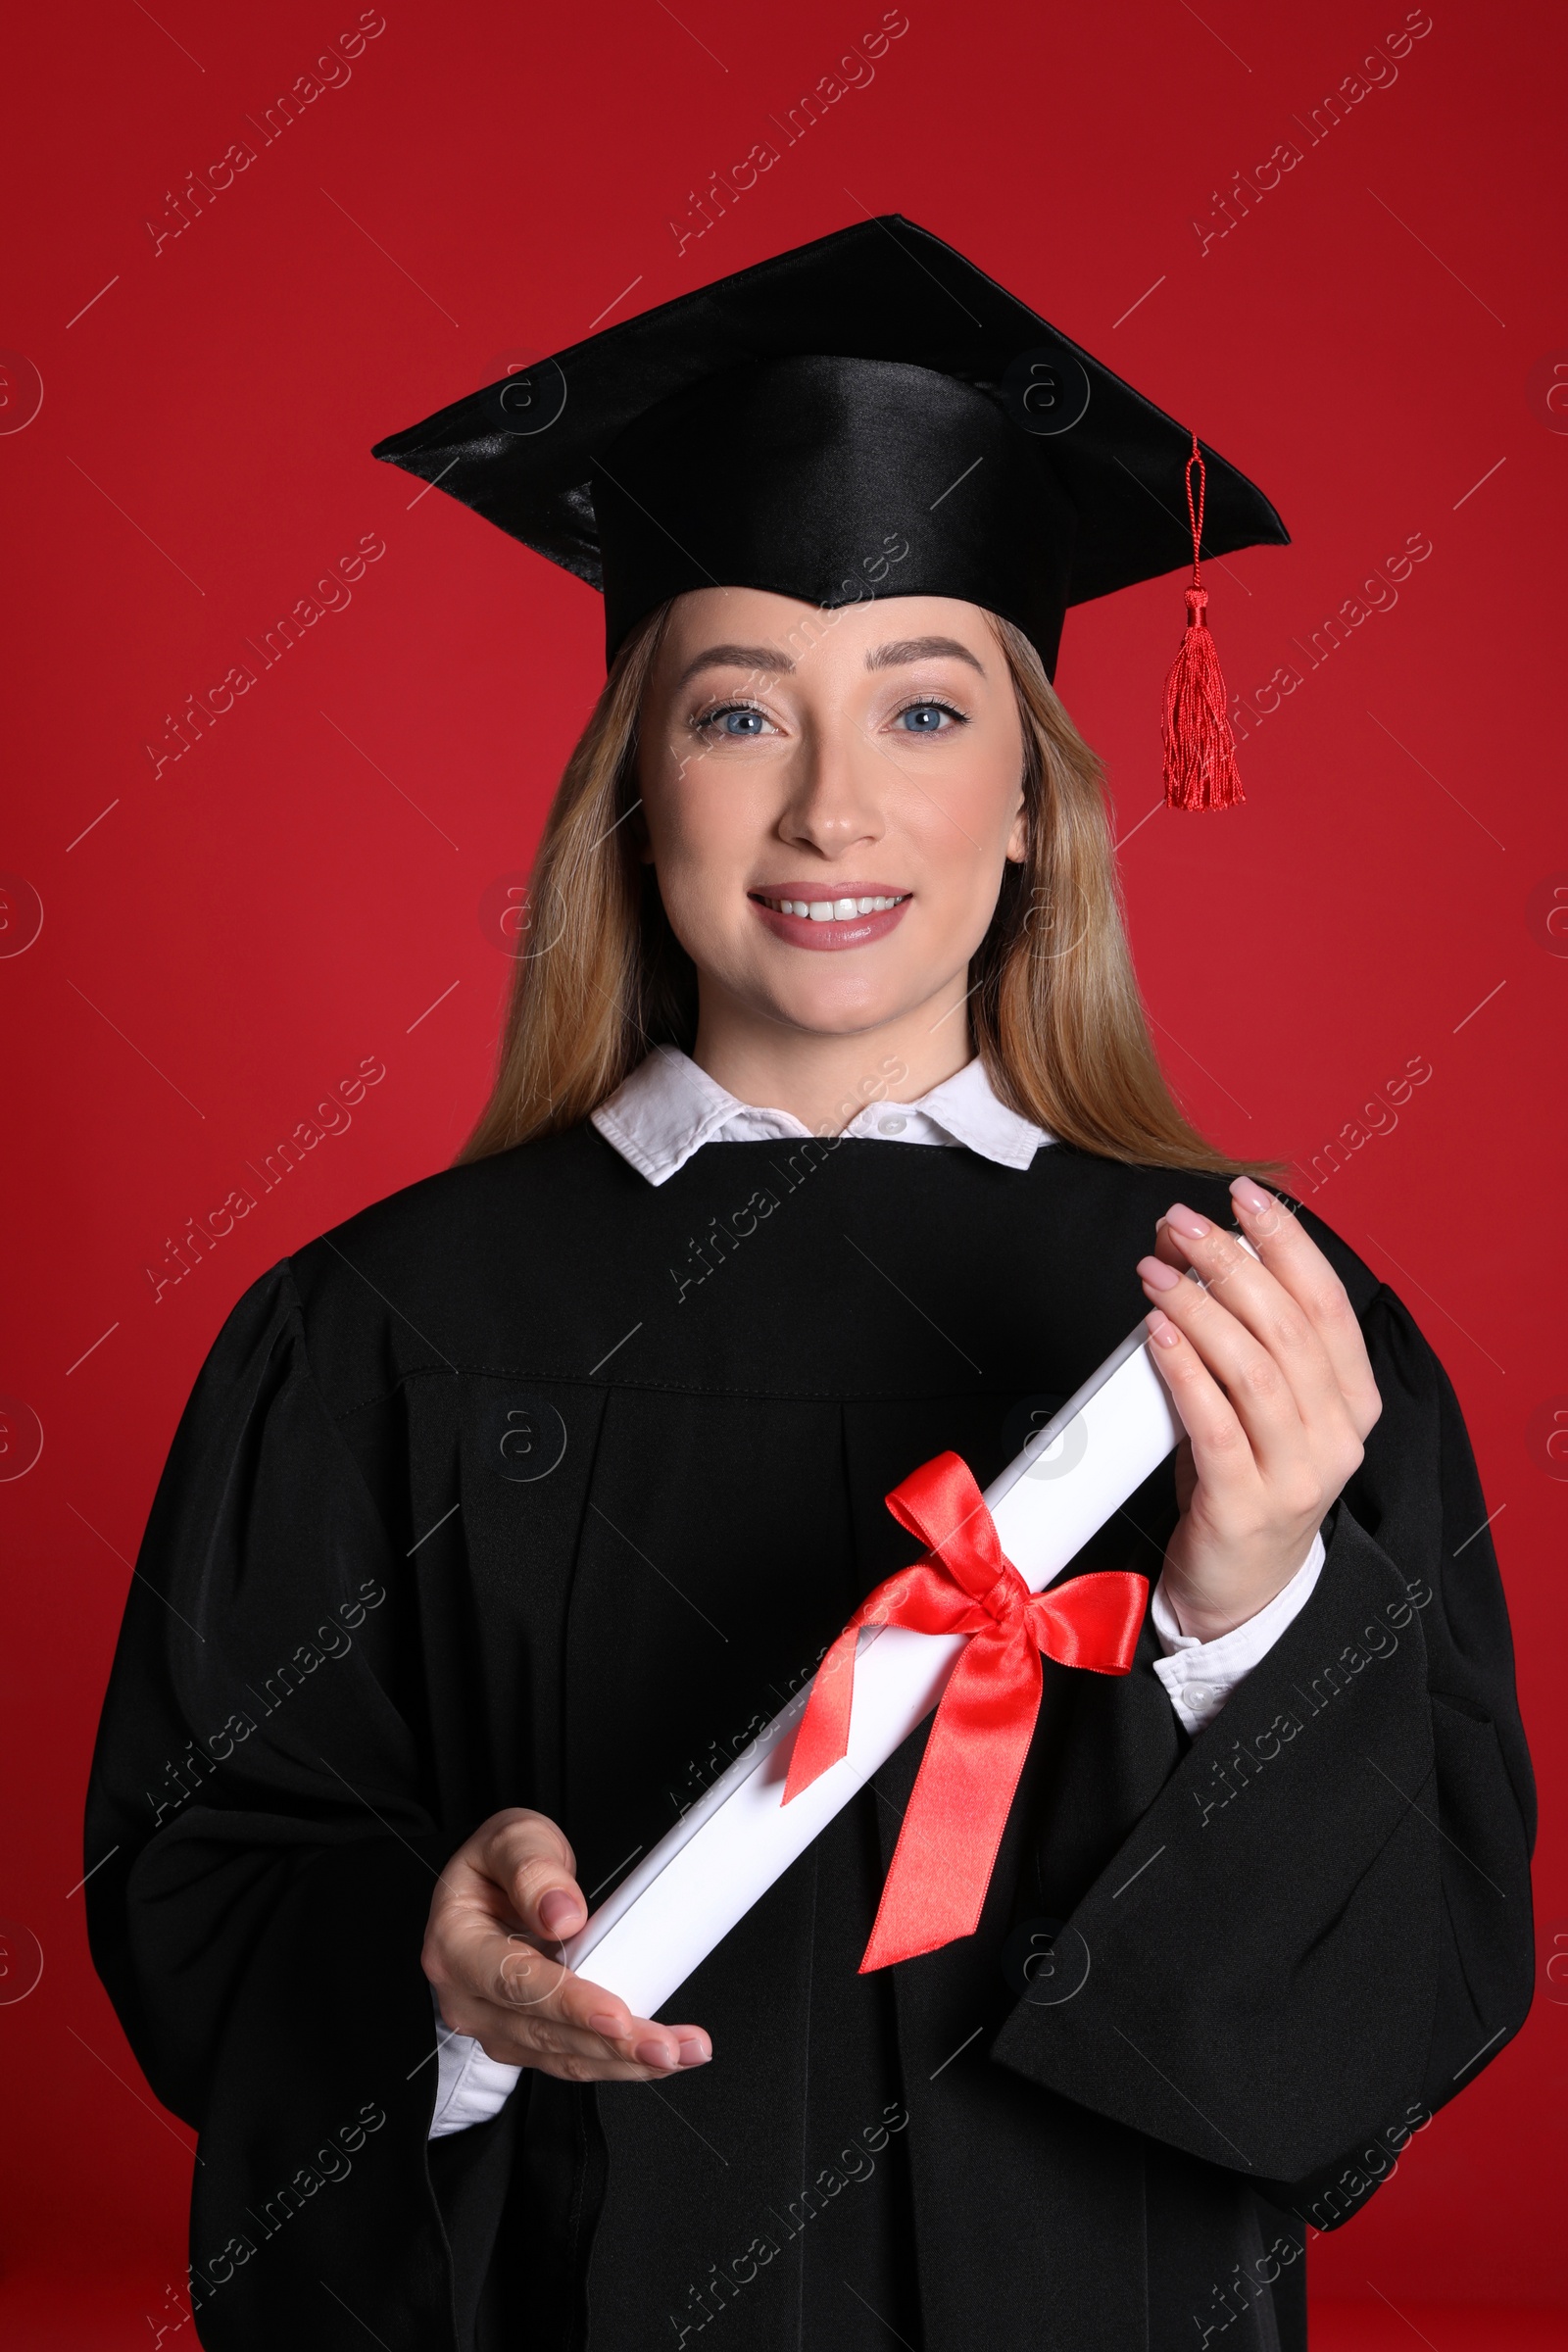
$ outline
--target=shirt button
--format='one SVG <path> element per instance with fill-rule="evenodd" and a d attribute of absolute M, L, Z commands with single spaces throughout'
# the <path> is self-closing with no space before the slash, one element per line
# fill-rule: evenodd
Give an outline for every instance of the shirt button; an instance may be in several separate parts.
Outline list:
<path fill-rule="evenodd" d="M 895 1137 L 905 1132 L 907 1122 L 904 1116 L 895 1114 L 882 1117 L 878 1123 L 879 1132 L 884 1136 Z"/>

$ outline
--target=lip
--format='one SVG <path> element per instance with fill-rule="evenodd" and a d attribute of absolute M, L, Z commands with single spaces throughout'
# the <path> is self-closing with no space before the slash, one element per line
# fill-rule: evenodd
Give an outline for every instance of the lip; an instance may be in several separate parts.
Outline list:
<path fill-rule="evenodd" d="M 842 882 L 829 893 L 820 877 L 810 881 L 786 881 L 760 886 L 747 894 L 756 913 L 772 935 L 790 945 L 817 952 L 836 952 L 876 943 L 895 929 L 912 902 L 912 894 L 895 885 L 874 881 Z M 825 898 L 896 897 L 900 901 L 894 907 L 848 918 L 814 922 L 808 916 L 787 915 L 761 902 L 765 898 L 818 903 Z"/>

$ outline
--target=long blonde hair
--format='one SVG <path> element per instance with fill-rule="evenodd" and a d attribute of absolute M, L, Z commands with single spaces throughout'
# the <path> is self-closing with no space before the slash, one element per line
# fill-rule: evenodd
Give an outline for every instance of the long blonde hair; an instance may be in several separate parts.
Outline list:
<path fill-rule="evenodd" d="M 997 1094 L 1061 1142 L 1113 1160 L 1233 1174 L 1241 1164 L 1210 1146 L 1184 1116 L 1163 1077 L 1150 1036 L 1124 929 L 1102 766 L 1059 703 L 1032 644 L 1013 625 L 988 614 L 1011 675 L 1023 725 L 1028 850 L 1024 862 L 1006 866 L 994 917 L 971 965 L 968 1009 L 975 1046 Z M 637 856 L 637 714 L 665 631 L 668 605 L 649 616 L 623 645 L 558 788 L 534 866 L 495 1087 L 459 1159 L 470 1161 L 578 1123 L 608 1098 L 657 1043 L 691 1048 L 697 1027 L 697 972 L 666 920 L 653 869 Z"/>

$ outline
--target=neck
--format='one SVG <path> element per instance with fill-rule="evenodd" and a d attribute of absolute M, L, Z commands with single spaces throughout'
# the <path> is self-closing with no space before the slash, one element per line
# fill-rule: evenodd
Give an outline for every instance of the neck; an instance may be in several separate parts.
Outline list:
<path fill-rule="evenodd" d="M 960 974 L 927 1003 L 889 1021 L 844 1034 L 806 1030 L 760 1014 L 701 983 L 694 1060 L 741 1102 L 788 1111 L 814 1133 L 839 1133 L 870 1100 L 914 1101 L 966 1065 L 973 1052 L 965 1004 L 966 974 Z"/>

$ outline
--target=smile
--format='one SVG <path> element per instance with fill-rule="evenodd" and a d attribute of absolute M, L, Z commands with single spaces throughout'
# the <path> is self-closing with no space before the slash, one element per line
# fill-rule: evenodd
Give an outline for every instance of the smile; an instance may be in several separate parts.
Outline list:
<path fill-rule="evenodd" d="M 847 896 L 831 900 L 775 899 L 755 893 L 760 904 L 785 915 L 808 918 L 815 922 L 847 921 L 875 912 L 884 912 L 903 903 L 911 894 Z"/>
<path fill-rule="evenodd" d="M 782 944 L 821 953 L 865 948 L 883 939 L 900 924 L 914 895 L 879 884 L 830 897 L 820 895 L 821 884 L 803 881 L 783 883 L 768 891 L 755 890 L 747 894 L 762 925 Z"/>

